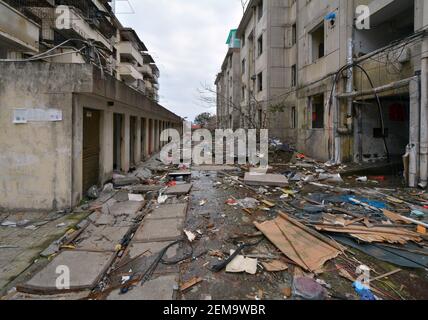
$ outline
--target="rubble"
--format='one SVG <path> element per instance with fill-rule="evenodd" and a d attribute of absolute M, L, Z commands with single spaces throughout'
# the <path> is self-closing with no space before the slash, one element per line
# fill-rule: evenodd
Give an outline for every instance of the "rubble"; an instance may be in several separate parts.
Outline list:
<path fill-rule="evenodd" d="M 101 299 L 138 299 L 154 297 L 167 298 L 175 296 L 172 292 L 178 292 L 178 297 L 199 298 L 208 295 L 212 298 L 231 298 L 232 292 L 239 297 L 293 299 L 330 299 L 334 297 L 364 299 L 370 297 L 370 293 L 355 289 L 351 292 L 335 292 L 343 287 L 337 284 L 338 279 L 355 283 L 358 277 L 355 268 L 363 264 L 352 259 L 364 259 L 364 255 L 402 267 L 423 270 L 428 267 L 428 253 L 426 247 L 426 214 L 428 202 L 424 192 L 414 193 L 410 196 L 391 188 L 370 188 L 368 183 L 354 176 L 343 176 L 336 172 L 337 167 L 314 162 L 306 156 L 296 155 L 294 163 L 270 168 L 266 175 L 242 173 L 243 167 L 235 172 L 218 170 L 209 167 L 193 169 L 159 166 L 157 170 L 162 170 L 162 176 L 151 176 L 149 182 L 142 179 L 124 182 L 129 177 L 115 176 L 115 180 L 123 178 L 123 186 L 113 185 L 106 187 L 98 200 L 87 207 L 92 213 L 88 219 L 61 241 L 55 242 L 44 253 L 45 257 L 72 250 L 79 252 L 101 252 L 116 255 L 109 272 L 100 274 L 105 277 L 87 285 L 92 291 L 90 298 Z M 379 269 L 373 280 L 378 285 L 370 288 L 377 298 L 402 298 L 382 285 L 384 279 L 403 276 L 404 272 Z M 4 225 L 37 225 L 37 221 L 28 221 L 13 218 L 1 220 Z M 261 288 L 249 288 L 244 294 L 244 287 L 253 282 L 264 284 Z M 35 289 L 40 294 L 50 293 L 51 288 L 41 286 Z M 222 293 L 215 289 L 214 282 L 220 288 L 225 285 L 229 289 Z M 189 279 L 178 286 L 176 280 L 181 272 L 181 279 Z M 152 283 L 159 283 L 159 287 L 151 294 Z M 289 278 L 276 287 L 277 279 Z M 173 275 L 169 281 L 162 280 L 168 273 Z M 411 216 L 413 211 L 420 211 L 419 217 Z M 255 281 L 243 281 L 244 277 L 252 277 Z M 149 171 L 137 168 L 133 173 Z M 230 288 L 230 283 L 238 284 L 236 288 Z M 219 272 L 226 280 L 219 280 Z M 263 179 L 257 183 L 254 177 Z M 357 254 L 348 250 L 359 250 Z M 197 286 L 203 280 L 205 284 Z"/>

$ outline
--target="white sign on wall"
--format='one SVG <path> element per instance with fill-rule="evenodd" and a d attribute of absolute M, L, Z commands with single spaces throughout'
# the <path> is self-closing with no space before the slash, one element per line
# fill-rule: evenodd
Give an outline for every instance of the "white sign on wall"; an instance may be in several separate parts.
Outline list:
<path fill-rule="evenodd" d="M 13 123 L 18 124 L 24 124 L 30 122 L 57 122 L 63 120 L 62 111 L 55 109 L 15 109 L 13 116 Z"/>

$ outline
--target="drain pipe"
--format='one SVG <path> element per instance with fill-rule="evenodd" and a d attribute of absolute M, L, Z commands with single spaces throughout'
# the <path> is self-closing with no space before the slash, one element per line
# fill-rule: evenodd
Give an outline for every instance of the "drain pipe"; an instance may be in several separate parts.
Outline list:
<path fill-rule="evenodd" d="M 419 187 L 426 189 L 428 182 L 428 38 L 426 35 L 423 39 L 422 46 L 421 71 L 421 100 L 420 123 L 420 180 Z"/>
<path fill-rule="evenodd" d="M 346 124 L 350 134 L 352 133 L 353 129 L 353 120 L 352 116 L 353 104 L 353 99 L 351 96 L 347 101 L 347 113 Z M 348 69 L 348 74 L 346 86 L 346 92 L 349 93 L 353 92 L 353 88 L 354 76 L 353 67 L 349 68 Z M 349 66 L 353 64 L 353 41 L 352 37 L 348 39 L 347 50 L 347 65 Z"/>

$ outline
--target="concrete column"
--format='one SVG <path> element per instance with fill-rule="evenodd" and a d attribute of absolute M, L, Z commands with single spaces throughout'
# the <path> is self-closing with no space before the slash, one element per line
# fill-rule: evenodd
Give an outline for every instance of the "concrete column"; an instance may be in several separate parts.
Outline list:
<path fill-rule="evenodd" d="M 72 206 L 78 205 L 78 204 L 82 198 L 83 179 L 83 163 L 82 159 L 83 155 L 83 107 L 79 104 L 78 97 L 75 96 L 73 99 L 73 132 L 72 141 L 73 145 L 72 150 L 72 186 Z"/>
<path fill-rule="evenodd" d="M 100 155 L 100 180 L 103 184 L 112 178 L 113 170 L 114 155 L 113 144 L 114 133 L 113 112 L 111 111 L 103 111 L 101 117 L 101 126 L 100 148 L 101 146 Z"/>
<path fill-rule="evenodd" d="M 149 120 L 146 118 L 144 118 L 144 157 L 148 157 L 149 155 Z"/>
<path fill-rule="evenodd" d="M 155 132 L 154 136 L 155 142 L 154 146 L 155 153 L 159 151 L 159 141 L 160 143 L 159 136 L 159 120 L 154 120 L 154 132 Z"/>
<path fill-rule="evenodd" d="M 420 180 L 419 187 L 426 188 L 428 184 L 428 37 L 424 37 L 422 45 L 421 73 L 421 98 L 420 121 Z"/>
<path fill-rule="evenodd" d="M 124 121 L 123 131 L 124 129 L 122 145 L 123 146 L 122 150 L 121 161 L 122 170 L 126 173 L 129 171 L 130 167 L 130 161 L 129 157 L 130 153 L 130 117 L 127 113 L 124 116 Z"/>
<path fill-rule="evenodd" d="M 141 161 L 142 157 L 141 135 L 141 121 L 139 117 L 137 117 L 136 120 L 135 135 L 136 135 L 134 152 L 135 152 L 134 158 L 136 163 L 135 162 L 136 165 Z"/>
<path fill-rule="evenodd" d="M 151 134 L 151 148 L 150 153 L 151 155 L 155 153 L 156 148 L 155 147 L 156 143 L 155 145 L 156 138 L 155 131 L 155 121 L 154 119 L 150 119 L 151 125 L 150 136 Z"/>
<path fill-rule="evenodd" d="M 409 155 L 409 174 L 408 181 L 409 187 L 417 187 L 419 176 L 418 172 L 419 162 L 420 138 L 420 121 L 419 117 L 420 107 L 420 81 L 411 81 L 409 86 L 410 100 L 410 120 L 409 118 L 410 126 L 408 151 Z"/>
<path fill-rule="evenodd" d="M 164 121 L 162 121 L 162 132 L 166 130 L 166 122 Z M 162 147 L 165 146 L 166 142 L 164 141 L 162 143 Z M 165 136 L 163 133 L 162 138 L 165 140 Z"/>

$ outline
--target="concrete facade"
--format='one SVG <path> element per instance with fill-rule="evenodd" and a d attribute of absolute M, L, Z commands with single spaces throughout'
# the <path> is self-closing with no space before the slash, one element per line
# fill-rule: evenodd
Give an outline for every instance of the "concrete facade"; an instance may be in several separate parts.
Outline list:
<path fill-rule="evenodd" d="M 247 94 L 241 98 L 241 105 L 259 118 L 263 113 L 258 109 L 267 110 L 267 121 L 258 127 L 268 128 L 272 137 L 278 137 L 307 155 L 323 161 L 342 162 L 376 162 L 388 160 L 402 161 L 401 156 L 405 155 L 410 163 L 409 186 L 427 185 L 428 141 L 426 114 L 428 83 L 426 75 L 426 49 L 427 5 L 425 1 L 358 0 L 264 1 L 252 0 L 249 4 L 236 32 L 241 41 L 241 61 L 246 63 L 246 71 L 239 85 Z M 361 4 L 369 8 L 369 18 L 361 20 Z M 260 55 L 258 40 L 263 35 L 264 50 Z M 261 88 L 258 83 L 260 73 L 264 73 Z M 253 127 L 248 123 L 244 123 L 244 128 Z"/>
<path fill-rule="evenodd" d="M 2 62 L 0 66 L 1 73 L 0 82 L 0 120 L 2 131 L 0 140 L 1 158 L 0 173 L 1 179 L 0 188 L 3 196 L 0 202 L 0 209 L 44 210 L 69 208 L 77 205 L 86 191 L 82 186 L 83 173 L 82 168 L 83 129 L 84 109 L 98 110 L 101 114 L 100 130 L 99 185 L 113 178 L 113 114 L 122 114 L 124 118 L 124 132 L 129 133 L 129 119 L 134 116 L 139 124 L 148 120 L 173 128 L 180 129 L 182 119 L 133 89 L 109 76 L 102 78 L 96 67 L 86 64 L 57 64 L 26 62 Z M 14 113 L 17 108 L 23 108 L 29 110 L 39 108 L 53 108 L 62 112 L 62 120 L 53 122 L 45 121 L 18 124 L 13 122 Z M 137 162 L 159 150 L 160 143 L 149 149 L 147 138 L 150 134 L 148 125 L 142 128 L 137 126 L 135 134 L 142 139 L 137 139 L 133 155 Z M 121 153 L 122 161 L 119 171 L 128 172 L 130 165 L 130 135 L 125 133 Z M 159 140 L 159 135 L 153 127 L 151 136 Z"/>
<path fill-rule="evenodd" d="M 104 0 L 85 1 L 49 0 L 28 3 L 20 1 L 8 0 L 0 1 L 2 18 L 4 10 L 11 14 L 10 21 L 0 19 L 2 34 L 0 38 L 0 163 L 0 210 L 10 211 L 25 210 L 60 210 L 74 207 L 82 200 L 91 184 L 101 186 L 112 178 L 114 171 L 126 173 L 141 161 L 159 151 L 164 144 L 160 142 L 162 129 L 175 128 L 181 131 L 182 119 L 157 103 L 159 70 L 144 44 L 133 30 L 122 26 L 114 15 L 108 1 Z M 15 20 L 27 23 L 28 27 L 21 34 L 9 27 Z M 64 13 L 71 14 L 72 23 L 59 26 L 57 18 Z M 94 11 L 99 12 L 97 24 L 89 24 L 87 14 Z M 32 33 L 37 33 L 37 43 L 31 43 Z M 144 86 L 146 82 L 153 86 L 150 91 Z M 64 4 L 69 11 L 63 9 Z"/>
<path fill-rule="evenodd" d="M 270 135 L 284 139 L 294 138 L 294 123 L 291 117 L 295 112 L 294 96 L 293 89 L 296 85 L 292 75 L 296 66 L 296 43 L 292 37 L 296 14 L 296 5 L 287 1 L 262 1 L 252 0 L 249 4 L 236 32 L 236 36 L 240 39 L 239 62 L 234 62 L 235 68 L 240 70 L 239 79 L 233 82 L 230 91 L 239 92 L 239 102 L 235 102 L 239 110 L 240 120 L 234 120 L 234 124 L 239 123 L 239 127 L 252 128 L 270 128 Z M 224 63 L 222 71 L 217 78 L 216 84 L 221 83 L 220 79 L 224 79 Z M 224 112 L 225 107 L 218 101 L 218 112 Z M 219 101 L 225 97 L 224 91 L 216 96 Z M 228 126 L 223 124 L 223 128 L 233 128 Z M 230 48 L 225 60 L 230 54 Z"/>
<path fill-rule="evenodd" d="M 232 128 L 239 128 L 241 124 L 240 121 L 241 116 L 240 109 L 241 94 L 240 89 L 241 66 L 240 61 L 240 52 L 239 48 L 230 48 L 223 63 L 221 73 L 219 73 L 216 80 L 217 100 L 217 121 L 218 128 L 227 129 Z"/>

